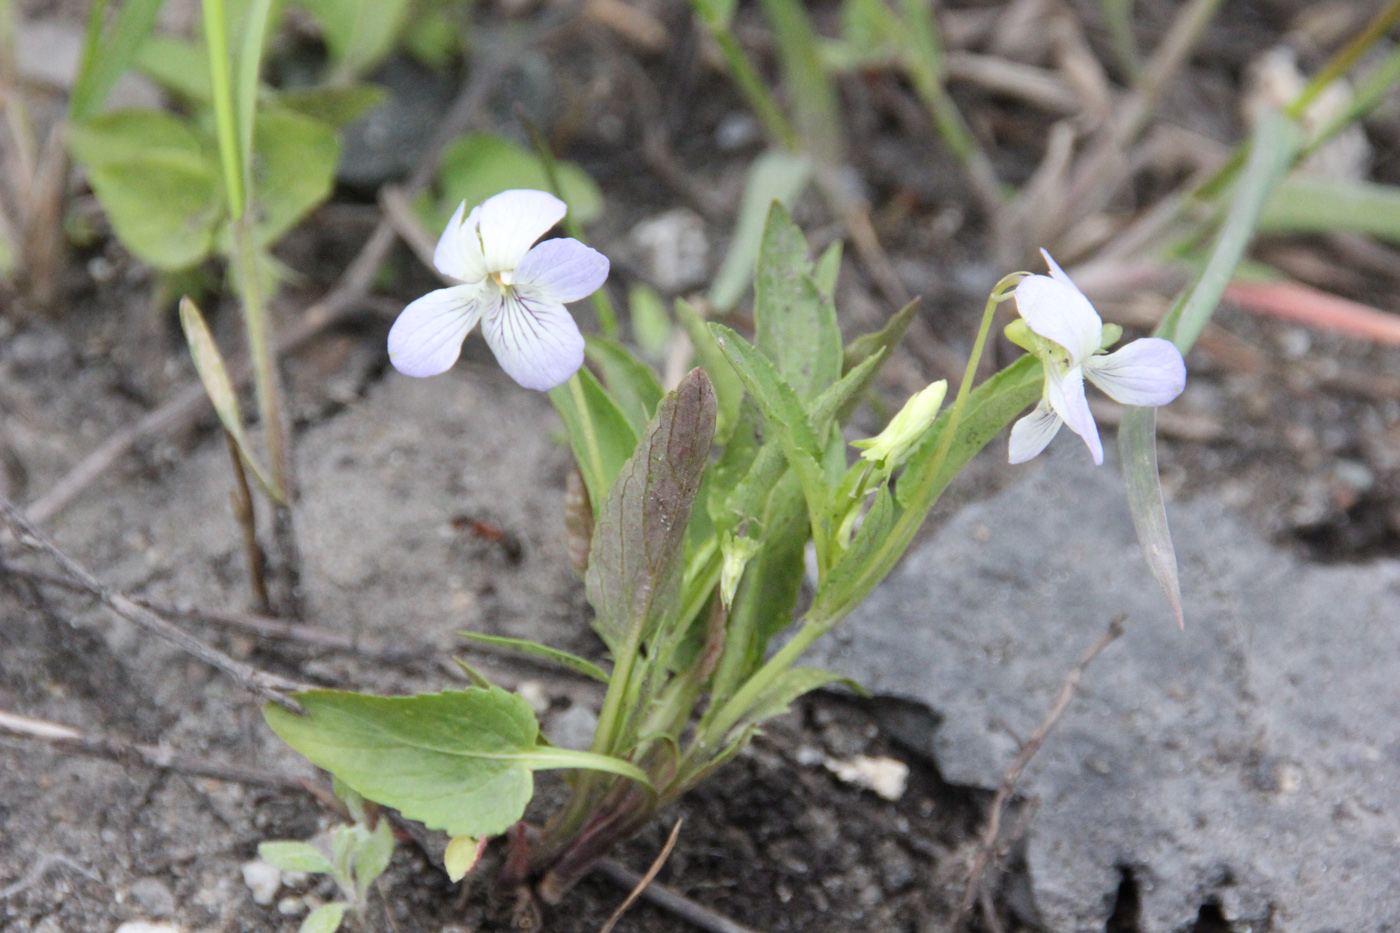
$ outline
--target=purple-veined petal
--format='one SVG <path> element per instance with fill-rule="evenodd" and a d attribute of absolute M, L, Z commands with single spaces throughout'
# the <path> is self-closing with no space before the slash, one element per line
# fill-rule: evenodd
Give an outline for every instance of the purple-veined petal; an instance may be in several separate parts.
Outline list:
<path fill-rule="evenodd" d="M 477 230 L 481 208 L 474 208 L 470 214 L 463 218 L 466 206 L 464 201 L 454 213 L 437 245 L 434 255 L 434 266 L 442 274 L 466 283 L 480 282 L 488 273 Z"/>
<path fill-rule="evenodd" d="M 1162 338 L 1142 338 L 1127 344 L 1114 353 L 1093 358 L 1084 363 L 1085 376 L 1114 400 L 1126 405 L 1160 407 L 1174 400 L 1184 389 L 1186 373 L 1183 357 L 1174 344 Z"/>
<path fill-rule="evenodd" d="M 549 301 L 528 286 L 515 288 L 504 294 L 486 313 L 482 332 L 503 370 L 522 386 L 546 392 L 567 381 L 582 365 L 584 354 L 584 340 L 569 312 L 561 303 Z"/>
<path fill-rule="evenodd" d="M 1088 406 L 1084 388 L 1083 374 L 1079 367 L 1072 367 L 1062 377 L 1051 367 L 1047 367 L 1046 397 L 1054 410 L 1074 432 L 1082 437 L 1089 449 L 1096 465 L 1101 465 L 1103 461 L 1103 451 L 1095 420 Z"/>
<path fill-rule="evenodd" d="M 401 372 L 409 376 L 424 377 L 440 374 L 450 368 L 460 355 L 462 342 L 481 316 L 480 287 L 476 285 L 463 285 L 434 291 L 414 301 L 405 308 L 392 327 L 387 341 L 391 363 Z"/>
<path fill-rule="evenodd" d="M 1018 420 L 1012 427 L 1009 446 L 1009 463 L 1014 464 L 1023 463 L 1033 458 L 1043 451 L 1057 433 L 1064 422 L 1053 410 L 1043 398 L 1031 413 Z"/>
<path fill-rule="evenodd" d="M 1033 332 L 1061 346 L 1071 354 L 1071 366 L 1081 363 L 1098 350 L 1102 339 L 1102 321 L 1088 300 L 1046 253 L 1045 257 L 1051 265 L 1054 276 L 1032 275 L 1021 280 L 1014 292 L 1019 312 Z"/>
<path fill-rule="evenodd" d="M 562 303 L 577 301 L 588 296 L 602 286 L 609 273 L 609 260 L 600 253 L 571 238 L 556 238 L 539 243 L 529 250 L 515 270 L 514 281 L 517 285 L 531 286 L 544 299 Z"/>
<path fill-rule="evenodd" d="M 567 209 L 563 201 L 546 192 L 526 189 L 516 189 L 503 192 L 484 201 L 480 207 L 480 237 L 487 267 L 492 272 L 514 271 L 534 243 L 565 216 Z"/>

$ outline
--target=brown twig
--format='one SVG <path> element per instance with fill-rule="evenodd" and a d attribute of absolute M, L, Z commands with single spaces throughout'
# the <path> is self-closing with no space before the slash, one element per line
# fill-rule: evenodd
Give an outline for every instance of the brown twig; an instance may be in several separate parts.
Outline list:
<path fill-rule="evenodd" d="M 644 892 L 662 868 L 675 846 L 684 819 L 677 819 L 664 846 L 648 870 L 640 879 L 623 902 L 614 912 L 600 930 L 600 933 L 610 933 L 626 912 Z"/>
<path fill-rule="evenodd" d="M 204 388 L 197 381 L 180 388 L 171 399 L 132 425 L 117 431 L 67 473 L 46 494 L 31 503 L 27 511 L 31 520 L 42 526 L 67 507 L 109 469 L 139 445 L 177 431 L 205 416 L 210 408 Z M 518 60 L 521 49 L 543 40 L 567 23 L 576 12 L 576 4 L 550 10 L 541 25 L 513 41 L 509 38 L 481 42 L 483 53 L 403 190 L 411 197 L 424 190 L 433 178 L 442 148 L 474 123 L 496 81 Z M 372 299 L 367 297 L 379 269 L 396 239 L 392 225 L 382 217 L 358 254 L 323 299 L 309 306 L 296 325 L 279 334 L 273 349 L 274 356 L 286 356 Z M 244 386 L 252 374 L 246 361 L 228 366 L 235 385 Z"/>
<path fill-rule="evenodd" d="M 259 697 L 297 713 L 303 712 L 300 706 L 286 692 L 304 689 L 303 685 L 240 662 L 208 645 L 103 583 L 61 549 L 41 531 L 8 499 L 0 496 L 0 515 L 14 532 L 20 543 L 47 556 L 59 566 L 68 579 L 122 617 L 136 624 L 208 665 L 226 673 L 242 686 Z"/>
<path fill-rule="evenodd" d="M 0 711 L 0 731 L 29 738 L 42 740 L 69 750 L 120 761 L 135 761 L 152 768 L 252 785 L 298 789 L 304 789 L 304 779 L 240 765 L 181 755 L 166 747 L 133 743 L 112 737 L 82 731 L 65 725 Z"/>
<path fill-rule="evenodd" d="M 1002 782 L 992 802 L 987 822 L 970 873 L 961 908 L 965 918 L 982 896 L 984 874 L 997 855 L 1001 822 L 1007 805 L 1024 770 L 1040 749 L 1070 704 L 1087 667 L 1106 647 L 1123 634 L 1124 613 L 1119 613 L 1109 624 L 1108 628 L 1083 654 L 1067 676 L 1049 712 L 1004 772 Z"/>
<path fill-rule="evenodd" d="M 709 933 L 757 933 L 754 930 L 697 903 L 664 885 L 653 883 L 643 889 L 641 896 L 655 905 L 664 909 L 692 925 Z M 593 871 L 626 890 L 634 890 L 642 880 L 641 876 L 610 859 L 602 859 L 596 865 Z"/>
<path fill-rule="evenodd" d="M 230 496 L 235 519 L 239 525 L 242 534 L 250 586 L 258 611 L 270 614 L 271 607 L 266 582 L 264 553 L 257 539 L 255 506 L 238 446 L 232 435 L 225 431 L 225 436 L 230 454 L 235 483 Z"/>

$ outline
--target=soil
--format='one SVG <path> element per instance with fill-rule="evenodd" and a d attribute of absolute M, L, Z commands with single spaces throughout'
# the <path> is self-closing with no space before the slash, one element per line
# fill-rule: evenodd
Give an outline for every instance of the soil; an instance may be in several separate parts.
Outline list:
<path fill-rule="evenodd" d="M 602 657 L 563 544 L 561 509 L 569 457 L 546 399 L 512 385 L 474 336 L 452 374 L 418 382 L 389 371 L 382 349 L 389 319 L 366 314 L 328 333 L 286 363 L 303 496 L 298 514 L 308 623 L 412 649 L 393 661 L 198 625 L 201 637 L 264 668 L 317 683 L 397 694 L 456 685 L 460 629 L 536 639 L 586 656 Z M 935 728 L 931 712 L 824 694 L 807 699 L 734 762 L 619 853 L 620 861 L 644 871 L 678 817 L 685 825 L 659 880 L 757 930 L 939 930 L 951 928 L 991 789 L 949 786 L 890 723 Z M 284 888 L 273 905 L 256 905 L 239 871 L 265 839 L 307 839 L 334 819 L 307 793 L 181 774 L 0 735 L 0 931 L 106 931 L 129 919 L 169 922 L 184 930 L 294 930 L 308 904 L 332 895 L 323 882 Z M 1400 550 L 1400 351 L 1259 318 L 1225 306 L 1189 361 L 1191 380 L 1159 447 L 1164 486 L 1173 497 L 1213 490 L 1249 521 L 1315 560 L 1362 562 Z M 641 53 L 598 24 L 576 23 L 530 55 L 493 96 L 488 123 L 512 131 L 516 103 L 603 186 L 608 209 L 589 239 L 614 259 L 614 294 L 650 273 L 629 234 L 636 223 L 681 205 L 701 213 L 717 266 L 747 165 L 761 148 L 732 87 L 708 65 L 684 3 L 648 4 L 673 35 L 672 55 Z M 0 295 L 0 492 L 31 503 L 104 438 L 146 414 L 192 375 L 170 307 L 152 303 L 153 276 L 106 234 L 70 252 L 56 315 L 34 316 L 15 292 Z M 276 740 L 238 687 L 76 596 L 0 576 L 0 709 L 196 756 L 310 778 L 310 766 Z M 891 361 L 877 393 L 886 408 L 935 377 L 943 351 L 963 355 L 992 280 L 990 231 L 906 87 L 875 72 L 844 84 L 854 166 L 873 204 L 876 226 L 907 289 L 924 295 L 924 331 Z M 250 608 L 240 548 L 228 504 L 228 453 L 208 425 L 146 446 L 103 476 L 49 526 L 61 545 L 110 585 L 151 599 L 238 610 Z M 1306 3 L 1230 2 L 1163 106 L 1168 120 L 1226 144 L 1242 137 L 1237 107 L 1249 62 L 1297 25 Z M 508 929 L 511 915 L 480 879 L 455 887 L 411 841 L 404 841 L 372 902 L 365 928 L 428 931 Z M 345 187 L 278 250 L 298 276 L 279 304 L 283 327 L 339 274 L 377 217 L 364 189 Z M 1258 243 L 1254 252 L 1345 296 L 1398 311 L 1394 252 L 1364 260 L 1343 241 Z M 1050 119 L 1024 105 L 955 84 L 1004 181 L 1022 183 L 1039 163 Z M 908 790 L 895 802 L 842 782 L 819 762 L 859 754 L 893 756 L 911 767 Z M 596 931 L 627 892 L 595 875 L 543 919 L 552 932 Z M 876 325 L 889 311 L 860 264 L 847 256 L 837 300 L 851 335 Z M 508 687 L 535 680 L 555 714 L 596 697 L 559 675 L 491 658 L 476 660 Z M 1001 925 L 1035 930 L 1036 912 L 1014 851 L 994 890 Z M 939 516 L 1014 479 L 995 443 L 940 506 Z M 1400 121 L 1392 105 L 1368 123 L 1376 180 L 1395 181 Z M 403 302 L 435 285 L 402 248 L 382 276 L 380 293 Z M 650 119 L 668 128 L 678 185 L 647 160 L 640 131 Z M 677 917 L 640 902 L 616 929 L 654 932 L 685 928 Z M 800 202 L 796 215 L 818 245 L 841 234 L 818 200 Z M 1179 3 L 1138 2 L 1141 43 L 1155 43 Z M 1110 930 L 1133 930 L 1133 881 L 1126 876 Z M 744 10 L 739 34 L 771 60 L 756 10 Z M 237 316 L 208 302 L 219 339 L 238 344 Z M 32 4 L 29 17 L 75 18 L 68 5 Z M 1102 60 L 1110 60 L 1107 32 L 1091 27 L 1087 36 Z M 1331 49 L 1295 41 L 1308 68 Z M 76 189 L 72 211 L 94 217 L 92 199 Z M 819 21 L 834 33 L 835 8 L 820 7 Z M 1204 908 L 1199 930 L 1224 924 Z M 1097 5 L 1070 4 L 1091 24 Z M 950 3 L 956 13 L 995 5 Z"/>

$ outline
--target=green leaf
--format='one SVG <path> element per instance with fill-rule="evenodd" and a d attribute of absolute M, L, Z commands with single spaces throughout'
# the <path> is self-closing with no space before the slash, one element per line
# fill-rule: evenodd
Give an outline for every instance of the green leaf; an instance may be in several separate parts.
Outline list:
<path fill-rule="evenodd" d="M 845 142 L 836 87 L 823 68 L 815 31 L 804 5 L 798 0 L 759 0 L 774 33 L 783 70 L 784 88 L 795 110 L 795 123 L 805 151 L 813 155 L 822 163 L 838 164 L 843 157 Z"/>
<path fill-rule="evenodd" d="M 444 853 L 444 867 L 451 881 L 458 882 L 479 862 L 486 840 L 465 836 L 458 836 L 450 839 Z"/>
<path fill-rule="evenodd" d="M 1367 181 L 1305 173 L 1298 173 L 1286 179 L 1274 189 L 1259 220 L 1258 232 L 1270 234 L 1308 234 L 1345 232 L 1371 235 L 1393 244 L 1400 243 L 1400 188 Z"/>
<path fill-rule="evenodd" d="M 285 109 L 319 121 L 336 129 L 344 128 L 384 102 L 387 95 L 382 87 L 362 82 L 340 86 L 323 86 L 284 91 L 279 92 L 276 99 L 279 106 Z"/>
<path fill-rule="evenodd" d="M 878 354 L 881 358 L 880 363 L 866 371 L 861 384 L 839 408 L 836 415 L 837 422 L 845 424 L 878 374 L 882 366 L 902 339 L 913 319 L 919 303 L 917 297 L 901 309 L 878 332 L 861 335 L 846 346 L 843 352 L 842 372 L 844 377 Z"/>
<path fill-rule="evenodd" d="M 441 198 L 425 219 L 434 230 L 443 228 L 458 205 L 464 200 L 469 208 L 505 190 L 521 188 L 551 190 L 548 173 L 535 153 L 503 137 L 490 134 L 469 134 L 449 145 L 443 152 L 438 175 Z M 604 202 L 601 190 L 589 175 L 574 163 L 557 160 L 554 166 L 562 198 L 567 204 L 571 217 L 584 226 L 601 216 Z"/>
<path fill-rule="evenodd" d="M 745 390 L 741 379 L 717 344 L 704 319 L 693 307 L 682 299 L 677 299 L 675 306 L 677 320 L 691 342 L 697 360 L 710 378 L 716 392 L 718 412 L 716 435 L 717 442 L 724 444 L 729 442 L 738 423 Z"/>
<path fill-rule="evenodd" d="M 596 515 L 600 513 L 614 479 L 636 447 L 637 434 L 618 405 L 587 368 L 581 368 L 569 382 L 550 391 L 549 396 L 564 423 L 576 459 Z"/>
<path fill-rule="evenodd" d="M 360 845 L 354 855 L 354 874 L 356 890 L 362 902 L 367 895 L 369 886 L 382 875 L 391 861 L 395 844 L 393 831 L 389 819 L 381 814 L 374 829 Z"/>
<path fill-rule="evenodd" d="M 694 370 L 659 405 L 657 414 L 619 474 L 595 528 L 586 578 L 588 597 L 597 614 L 593 625 L 616 655 L 624 644 L 638 645 L 678 610 L 685 534 L 690 512 L 710 455 L 716 416 L 715 392 L 702 370 Z"/>
<path fill-rule="evenodd" d="M 254 166 L 253 140 L 262 57 L 273 7 L 272 0 L 248 0 L 242 20 L 243 32 L 240 50 L 234 64 L 234 103 L 238 129 L 238 152 L 243 171 L 245 186 L 250 182 Z"/>
<path fill-rule="evenodd" d="M 260 244 L 267 246 L 273 244 L 330 195 L 333 188 L 335 168 L 339 157 L 339 143 L 335 132 L 329 125 L 289 110 L 265 109 L 256 117 L 255 158 L 252 189 L 256 208 L 256 228 Z"/>
<path fill-rule="evenodd" d="M 327 46 L 343 74 L 354 76 L 364 73 L 380 62 L 393 48 L 405 20 L 409 5 L 407 0 L 301 0 L 302 4 L 319 21 Z"/>
<path fill-rule="evenodd" d="M 814 668 L 790 668 L 782 673 L 766 691 L 758 697 L 753 706 L 744 716 L 739 727 L 754 725 L 788 712 L 792 702 L 804 695 L 837 682 L 844 683 L 859 695 L 866 696 L 867 692 L 859 683 L 846 676 Z"/>
<path fill-rule="evenodd" d="M 378 697 L 340 691 L 316 690 L 295 695 L 307 713 L 302 717 L 270 704 L 263 710 L 268 723 L 284 741 L 366 797 L 449 835 L 497 836 L 519 820 L 533 792 L 532 766 L 538 742 L 538 724 L 526 699 L 496 687 L 402 697 Z"/>
<path fill-rule="evenodd" d="M 895 487 L 893 520 L 887 533 L 876 535 L 874 527 L 863 537 L 860 533 L 823 583 L 810 613 L 813 618 L 837 619 L 866 596 L 895 565 L 935 501 L 966 463 L 1043 393 L 1043 373 L 1039 360 L 1027 354 L 968 393 L 959 423 L 945 455 L 940 461 L 939 452 L 953 409 L 945 409 L 907 463 Z"/>
<path fill-rule="evenodd" d="M 721 350 L 725 353 L 761 410 L 769 430 L 775 434 L 789 465 L 800 478 L 812 517 L 818 521 L 829 506 L 829 491 L 821 465 L 823 449 L 795 389 L 787 383 L 768 359 L 731 330 L 713 322 L 710 327 Z"/>
<path fill-rule="evenodd" d="M 174 93 L 194 103 L 208 105 L 212 97 L 208 56 L 203 45 L 194 41 L 162 35 L 151 35 L 143 43 L 138 53 L 135 64 L 140 71 Z"/>
<path fill-rule="evenodd" d="M 299 933 L 335 933 L 339 929 L 345 914 L 351 906 L 345 902 L 331 902 L 317 908 L 308 915 L 299 928 Z"/>
<path fill-rule="evenodd" d="M 332 869 L 331 863 L 323 852 L 308 843 L 292 841 L 275 841 L 258 844 L 258 854 L 262 860 L 284 872 L 330 873 Z"/>
<path fill-rule="evenodd" d="M 739 0 L 693 0 L 693 5 L 706 24 L 716 27 L 728 27 L 732 20 Z"/>
<path fill-rule="evenodd" d="M 1251 142 L 1250 155 L 1226 217 L 1199 278 L 1180 297 L 1155 334 L 1173 341 L 1185 356 L 1210 319 L 1255 234 L 1266 205 L 1301 147 L 1301 132 L 1295 123 L 1281 114 L 1269 111 L 1259 120 Z M 1155 449 L 1155 413 L 1127 408 L 1118 435 L 1120 461 L 1135 529 L 1151 570 L 1167 598 L 1179 625 L 1184 625 L 1178 570 L 1160 486 Z"/>
<path fill-rule="evenodd" d="M 809 401 L 840 377 L 842 362 L 841 336 L 833 303 L 813 278 L 806 239 L 780 203 L 774 203 L 770 209 L 758 260 L 754 305 L 755 345 L 804 401 Z"/>
<path fill-rule="evenodd" d="M 709 305 L 721 314 L 731 311 L 748 288 L 755 269 L 765 225 L 771 206 L 775 201 L 790 206 L 812 178 L 813 165 L 808 157 L 775 150 L 759 155 L 749 170 L 736 224 L 729 248 L 707 296 Z"/>
<path fill-rule="evenodd" d="M 804 575 L 805 552 L 809 529 L 805 496 L 795 472 L 788 472 L 773 488 L 762 516 L 762 550 L 748 563 L 730 613 L 724 652 L 714 675 L 712 705 L 719 706 L 762 663 L 770 640 L 791 624 Z"/>
<path fill-rule="evenodd" d="M 91 184 L 121 241 L 134 255 L 161 270 L 179 270 L 199 262 L 209 254 L 223 205 L 217 165 L 195 135 L 178 118 L 154 111 L 130 110 L 101 115 L 70 126 L 68 145 L 75 158 L 86 166 Z"/>
<path fill-rule="evenodd" d="M 127 0 L 121 6 L 111 27 L 104 31 L 100 18 L 105 11 L 105 4 L 93 4 L 88 25 L 83 57 L 69 102 L 70 119 L 81 121 L 93 116 L 101 110 L 117 81 L 132 64 L 143 42 L 154 28 L 163 0 Z"/>
<path fill-rule="evenodd" d="M 186 296 L 180 302 L 180 320 L 196 370 L 224 429 L 233 440 L 244 466 L 253 476 L 261 489 L 276 502 L 281 503 L 285 500 L 279 493 L 268 472 L 255 455 L 245 431 L 235 389 L 224 361 L 198 307 Z"/>
<path fill-rule="evenodd" d="M 645 356 L 655 361 L 663 361 L 669 350 L 673 328 L 673 323 L 664 303 L 655 290 L 642 283 L 635 283 L 629 290 L 628 308 L 633 338 Z"/>
<path fill-rule="evenodd" d="M 833 299 L 840 271 L 843 252 L 843 241 L 837 240 L 831 243 L 818 259 L 813 270 L 812 276 L 822 296 L 829 300 Z"/>
<path fill-rule="evenodd" d="M 605 683 L 609 681 L 609 675 L 599 667 L 591 662 L 564 651 L 536 643 L 507 637 L 495 636 L 463 631 L 458 633 L 461 637 L 484 644 L 513 651 L 531 657 L 536 658 Z"/>
<path fill-rule="evenodd" d="M 644 431 L 664 393 L 659 381 L 650 367 L 638 360 L 621 344 L 608 338 L 589 335 L 586 339 L 586 353 L 588 358 L 601 373 L 608 390 L 638 435 Z"/>

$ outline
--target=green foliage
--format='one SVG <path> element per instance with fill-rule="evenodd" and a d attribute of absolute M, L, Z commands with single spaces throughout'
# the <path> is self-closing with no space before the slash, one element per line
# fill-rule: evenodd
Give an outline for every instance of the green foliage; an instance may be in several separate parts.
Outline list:
<path fill-rule="evenodd" d="M 604 382 L 638 436 L 644 431 L 664 393 L 654 372 L 634 356 L 621 343 L 601 337 L 590 336 L 586 340 L 586 356 L 602 375 Z"/>
<path fill-rule="evenodd" d="M 155 25 L 163 0 L 125 0 L 109 26 L 103 23 L 107 6 L 106 0 L 97 0 L 90 9 L 78 74 L 69 102 L 69 115 L 76 120 L 89 119 L 100 111 L 116 82 L 133 63 L 143 42 Z"/>
<path fill-rule="evenodd" d="M 636 446 L 637 434 L 624 412 L 587 369 L 582 369 L 569 383 L 551 390 L 549 394 L 565 425 L 596 516 L 601 510 L 614 479 Z"/>
<path fill-rule="evenodd" d="M 336 164 L 339 156 L 339 142 L 333 129 L 327 124 L 289 110 L 267 109 L 257 115 L 253 177 L 254 225 L 260 246 L 270 246 L 288 232 L 308 213 L 328 197 L 332 191 Z"/>
<path fill-rule="evenodd" d="M 210 146 L 178 118 L 154 111 L 129 110 L 98 116 L 72 125 L 69 136 L 70 152 L 87 167 L 90 182 L 120 239 L 135 255 L 158 269 L 175 270 L 194 264 L 208 255 L 223 214 L 223 191 Z"/>
<path fill-rule="evenodd" d="M 409 0 L 300 0 L 319 24 L 340 76 L 346 79 L 363 74 L 373 68 L 394 48 L 409 8 Z"/>
<path fill-rule="evenodd" d="M 663 400 L 655 417 L 615 481 L 595 527 L 586 580 L 589 599 L 596 611 L 594 627 L 616 655 L 648 638 L 678 610 L 685 529 L 709 454 L 715 425 L 715 397 L 708 379 L 697 371 L 683 381 L 677 392 Z"/>
<path fill-rule="evenodd" d="M 757 346 L 804 401 L 809 401 L 839 378 L 842 365 L 841 336 L 829 290 L 823 290 L 814 277 L 806 240 L 780 203 L 775 203 L 770 211 L 761 246 L 755 286 L 754 316 Z"/>
<path fill-rule="evenodd" d="M 605 683 L 609 680 L 608 674 L 593 663 L 563 651 L 532 642 L 511 638 L 463 631 L 459 633 L 463 638 L 493 647 L 505 649 L 550 663 Z"/>
<path fill-rule="evenodd" d="M 501 136 L 482 133 L 465 135 L 443 150 L 438 173 L 438 190 L 443 193 L 436 201 L 422 200 L 419 205 L 420 214 L 429 229 L 443 229 L 460 202 L 473 206 L 502 191 L 513 189 L 551 190 L 548 174 L 538 155 Z M 596 183 L 580 168 L 572 163 L 559 161 L 554 166 L 559 184 L 559 195 L 568 205 L 570 216 L 580 224 L 586 225 L 597 219 L 603 209 L 603 196 Z"/>
<path fill-rule="evenodd" d="M 811 158 L 780 151 L 770 151 L 756 159 L 749 169 L 737 220 L 729 248 L 708 293 L 708 303 L 719 312 L 731 311 L 748 288 L 754 273 L 763 234 L 772 204 L 776 201 L 789 207 L 812 179 L 813 167 Z"/>
<path fill-rule="evenodd" d="M 275 101 L 286 110 L 311 118 L 336 129 L 344 128 L 386 100 L 386 92 L 377 85 L 360 83 L 335 86 L 319 86 L 279 92 Z"/>
<path fill-rule="evenodd" d="M 320 906 L 310 913 L 305 919 L 299 928 L 299 933 L 335 933 L 339 928 L 350 905 L 344 902 L 332 902 Z"/>

